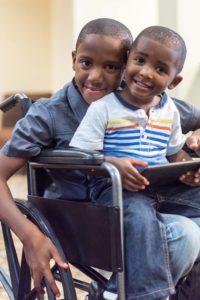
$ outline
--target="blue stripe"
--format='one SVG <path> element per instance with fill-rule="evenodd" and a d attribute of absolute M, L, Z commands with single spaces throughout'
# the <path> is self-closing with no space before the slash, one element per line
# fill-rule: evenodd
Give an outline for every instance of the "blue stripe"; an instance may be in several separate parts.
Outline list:
<path fill-rule="evenodd" d="M 107 132 L 106 130 L 105 137 L 109 137 L 114 136 L 118 134 L 120 135 L 133 134 L 140 134 L 140 130 L 129 130 L 131 131 L 125 130 L 127 131 L 121 131 Z M 155 135 L 168 138 L 169 136 L 170 138 L 170 134 L 164 133 L 165 132 L 160 132 L 149 130 L 145 130 L 144 133 L 148 134 L 149 137 L 149 133 L 151 135 Z"/>
<path fill-rule="evenodd" d="M 105 145 L 110 146 L 108 145 L 113 146 L 119 147 L 122 146 L 120 147 L 131 146 L 139 146 L 137 145 L 142 146 L 142 145 L 151 146 L 160 147 L 160 145 L 158 146 L 157 144 L 148 142 L 140 141 L 141 142 L 136 141 L 138 142 L 125 142 L 119 143 L 109 140 L 110 141 L 104 140 L 104 145 L 107 146 Z M 166 142 L 159 141 L 163 144 L 163 148 L 164 147 L 166 146 Z"/>
<path fill-rule="evenodd" d="M 156 141 L 161 143 L 166 144 L 168 143 L 168 140 L 160 139 L 152 137 L 148 137 L 148 139 L 152 141 Z"/>
<path fill-rule="evenodd" d="M 144 161 L 148 161 L 150 165 L 164 163 L 168 163 L 167 158 L 166 160 L 165 154 L 157 155 L 158 154 L 146 156 L 135 153 L 129 153 L 122 151 L 118 152 L 114 151 L 105 151 L 105 155 L 107 156 L 120 157 L 132 157 L 130 158 L 138 159 Z M 155 159 L 157 160 L 154 160 Z"/>
<path fill-rule="evenodd" d="M 133 142 L 125 143 L 127 142 L 121 143 L 117 143 L 110 141 L 105 141 L 104 139 L 104 145 L 111 145 L 119 147 L 120 146 L 124 147 L 125 146 L 132 146 L 140 144 L 137 142 Z M 149 145 L 149 143 L 146 143 L 146 145 Z"/>
<path fill-rule="evenodd" d="M 109 142 L 109 140 L 114 140 L 112 139 L 117 140 L 130 140 L 135 139 L 133 140 L 138 139 L 139 141 L 140 137 L 141 136 L 136 135 L 138 136 L 129 136 L 125 137 L 127 136 L 123 137 L 113 136 L 109 136 L 107 139 L 105 136 L 105 140 Z"/>
<path fill-rule="evenodd" d="M 135 151 L 150 152 L 155 152 L 155 151 L 159 152 L 165 150 L 165 147 L 156 147 L 151 149 L 147 148 L 137 147 L 135 148 L 131 148 L 127 149 L 127 151 L 130 150 L 129 152 L 131 153 Z M 112 147 L 105 146 L 104 149 L 106 150 L 113 151 L 117 151 L 117 148 L 115 147 L 112 146 L 114 145 L 111 145 Z M 122 148 L 123 150 L 123 147 Z M 120 152 L 120 149 L 119 150 Z"/>
<path fill-rule="evenodd" d="M 134 140 L 138 140 L 138 143 L 140 143 L 140 136 L 123 137 L 120 137 L 110 136 L 109 138 L 105 138 L 105 143 L 113 143 L 113 140 L 117 140 L 115 141 L 121 140 L 125 140 L 129 141 Z M 149 135 L 148 140 L 150 141 L 154 141 L 167 144 L 168 142 L 168 138 L 167 140 L 165 139 L 159 139 L 154 137 L 150 137 Z"/>
<path fill-rule="evenodd" d="M 105 132 L 105 137 L 106 135 L 110 136 L 108 135 L 118 134 L 122 135 L 125 134 L 136 133 L 140 133 L 140 130 L 139 129 L 135 129 L 133 130 L 132 128 L 129 130 L 118 129 L 113 131 L 112 132 L 108 131 Z"/>
<path fill-rule="evenodd" d="M 162 132 L 152 131 L 154 130 L 148 130 L 148 129 L 144 132 L 157 135 L 162 136 L 169 137 L 170 135 L 170 134 Z"/>

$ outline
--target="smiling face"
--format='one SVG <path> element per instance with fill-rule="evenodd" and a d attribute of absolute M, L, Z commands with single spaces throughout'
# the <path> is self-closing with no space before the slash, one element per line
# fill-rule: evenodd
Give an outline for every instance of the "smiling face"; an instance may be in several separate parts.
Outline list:
<path fill-rule="evenodd" d="M 122 96 L 129 102 L 136 105 L 141 104 L 147 104 L 153 101 L 154 97 L 158 95 L 164 91 L 167 87 L 172 89 L 182 80 L 181 76 L 177 76 L 177 63 L 179 59 L 180 53 L 175 49 L 164 43 L 162 43 L 146 37 L 147 36 L 141 36 L 136 45 L 132 49 L 129 56 L 125 72 L 125 78 L 128 89 L 127 87 L 122 93 Z"/>
<path fill-rule="evenodd" d="M 94 34 L 90 34 L 86 36 L 84 41 L 80 43 L 76 51 L 72 52 L 73 64 L 73 69 L 75 72 L 75 81 L 78 88 L 85 101 L 90 104 L 93 101 L 99 99 L 119 87 L 121 80 L 124 68 L 126 61 L 126 55 L 122 41 L 118 39 L 113 38 L 109 36 Z"/>

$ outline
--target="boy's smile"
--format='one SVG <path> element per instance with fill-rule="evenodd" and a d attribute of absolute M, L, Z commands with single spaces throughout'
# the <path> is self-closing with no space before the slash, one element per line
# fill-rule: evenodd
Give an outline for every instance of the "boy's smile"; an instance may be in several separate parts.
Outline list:
<path fill-rule="evenodd" d="M 180 82 L 181 78 L 177 74 L 177 62 L 179 58 L 180 53 L 171 46 L 167 45 L 146 37 L 141 37 L 138 42 L 131 50 L 128 60 L 125 72 L 125 77 L 127 88 L 122 92 L 122 96 L 129 102 L 138 106 L 139 106 L 151 103 L 153 101 L 154 97 L 158 95 L 171 85 L 174 87 Z"/>
<path fill-rule="evenodd" d="M 138 80 L 134 80 L 135 84 L 137 85 L 139 89 L 144 89 L 145 90 L 152 89 L 152 84 L 143 82 L 144 81 Z"/>
<path fill-rule="evenodd" d="M 78 88 L 85 101 L 89 103 L 98 99 L 102 97 L 111 92 L 119 87 L 124 67 L 125 61 L 125 57 L 122 42 L 115 38 L 108 36 L 93 34 L 89 34 L 79 45 L 77 50 L 72 53 L 73 63 L 73 68 L 75 72 L 75 81 Z"/>

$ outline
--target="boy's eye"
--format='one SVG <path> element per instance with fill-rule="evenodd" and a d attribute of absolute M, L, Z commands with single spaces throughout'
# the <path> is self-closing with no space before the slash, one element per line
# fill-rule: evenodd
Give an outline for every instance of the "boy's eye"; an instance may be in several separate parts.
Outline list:
<path fill-rule="evenodd" d="M 108 72 L 112 73 L 119 69 L 119 66 L 117 66 L 113 64 L 107 64 L 105 67 L 105 68 Z"/>
<path fill-rule="evenodd" d="M 87 69 L 91 66 L 91 62 L 88 60 L 81 60 L 80 62 L 81 66 L 85 69 Z"/>
<path fill-rule="evenodd" d="M 136 57 L 135 60 L 136 63 L 139 64 L 143 64 L 145 61 L 143 57 Z"/>
<path fill-rule="evenodd" d="M 167 72 L 166 71 L 163 67 L 159 66 L 157 67 L 156 68 L 156 72 L 160 74 Z"/>

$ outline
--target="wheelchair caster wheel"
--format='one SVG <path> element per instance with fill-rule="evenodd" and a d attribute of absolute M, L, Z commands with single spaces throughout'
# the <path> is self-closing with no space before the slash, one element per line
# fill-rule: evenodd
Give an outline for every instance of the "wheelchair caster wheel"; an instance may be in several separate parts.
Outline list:
<path fill-rule="evenodd" d="M 92 281 L 90 285 L 89 293 L 86 297 L 85 300 L 102 300 L 104 299 L 102 295 L 103 294 L 103 290 L 98 286 L 97 282 L 93 281 Z"/>
<path fill-rule="evenodd" d="M 98 284 L 94 281 L 92 281 L 91 285 L 90 283 L 90 288 L 89 293 L 86 297 L 85 300 L 116 300 L 118 299 L 117 294 L 107 291 L 106 291 L 98 286 Z"/>

